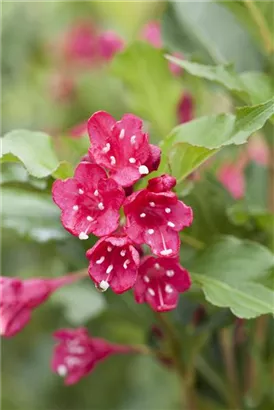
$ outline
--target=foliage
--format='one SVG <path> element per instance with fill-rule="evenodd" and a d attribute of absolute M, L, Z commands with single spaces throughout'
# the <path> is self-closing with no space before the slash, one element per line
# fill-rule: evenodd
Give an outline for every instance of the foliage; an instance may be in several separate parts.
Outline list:
<path fill-rule="evenodd" d="M 72 176 L 76 164 L 88 150 L 88 136 L 73 135 L 72 129 L 96 111 L 107 110 L 118 120 L 126 111 L 142 117 L 152 142 L 161 146 L 162 158 L 159 170 L 139 180 L 139 188 L 144 188 L 149 178 L 168 172 L 177 179 L 176 194 L 193 209 L 194 221 L 181 235 L 180 262 L 189 270 L 193 283 L 190 291 L 181 296 L 179 306 L 172 312 L 154 315 L 148 306 L 135 304 L 131 291 L 121 295 L 98 293 L 89 280 L 60 289 L 33 317 L 27 328 L 13 339 L 3 340 L 3 409 L 57 409 L 153 410 L 160 407 L 175 410 L 182 407 L 192 410 L 270 408 L 274 406 L 271 384 L 273 357 L 271 346 L 274 291 L 273 188 L 273 124 L 274 120 L 273 45 L 273 23 L 268 2 L 254 2 L 248 0 L 225 2 L 175 2 L 149 4 L 112 2 L 109 8 L 98 2 L 61 2 L 34 4 L 5 3 L 2 8 L 5 17 L 3 32 L 3 133 L 1 158 L 2 188 L 3 274 L 14 277 L 54 277 L 88 268 L 85 253 L 94 243 L 94 236 L 85 242 L 71 237 L 60 224 L 60 213 L 50 197 L 54 179 L 65 179 Z M 50 372 L 48 364 L 52 346 L 50 335 L 56 328 L 86 326 L 93 336 L 124 344 L 145 346 L 152 355 L 114 357 L 99 365 L 95 372 L 76 386 L 65 389 Z M 125 47 L 108 61 L 77 65 L 62 58 L 62 40 L 67 29 L 90 16 L 100 35 L 106 28 L 118 33 L 125 42 Z M 219 170 L 227 163 L 236 167 L 244 181 L 244 195 L 237 199 L 221 181 Z M 141 36 L 143 25 L 153 19 L 161 20 L 163 48 L 155 48 Z M 260 161 L 250 154 L 250 140 L 254 134 L 267 143 L 268 160 Z M 181 124 L 178 119 L 179 100 L 190 94 L 194 108 L 192 120 Z M 170 63 L 182 69 L 180 76 L 173 74 Z"/>

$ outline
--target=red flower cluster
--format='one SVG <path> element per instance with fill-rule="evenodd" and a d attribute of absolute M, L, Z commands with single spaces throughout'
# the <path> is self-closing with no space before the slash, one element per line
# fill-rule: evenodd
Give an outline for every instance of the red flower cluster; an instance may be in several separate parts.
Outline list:
<path fill-rule="evenodd" d="M 113 31 L 98 32 L 98 28 L 90 20 L 80 20 L 66 30 L 60 43 L 58 52 L 60 53 L 67 62 L 75 64 L 88 65 L 97 64 L 102 61 L 106 61 L 110 59 L 119 51 L 124 47 L 124 41 L 118 34 Z"/>
<path fill-rule="evenodd" d="M 159 165 L 161 153 L 159 148 L 150 144 L 148 134 L 144 131 L 141 119 L 131 114 L 125 114 L 120 121 L 116 121 L 110 114 L 102 111 L 94 114 L 88 121 L 88 131 L 91 143 L 88 154 L 77 167 L 73 178 L 56 181 L 53 186 L 53 199 L 62 211 L 61 220 L 65 229 L 83 241 L 92 233 L 101 238 L 94 247 L 86 253 L 90 262 L 89 273 L 97 288 L 104 291 L 111 287 L 114 292 L 120 294 L 134 287 L 135 298 L 138 303 L 148 302 L 155 311 L 166 311 L 176 307 L 179 292 L 187 290 L 190 285 L 189 274 L 179 264 L 178 255 L 180 243 L 179 231 L 192 224 L 192 209 L 179 200 L 172 190 L 177 181 L 172 176 L 164 175 L 149 180 L 146 188 L 133 193 L 133 185 L 142 177 L 157 169 Z M 148 245 L 156 256 L 140 261 L 140 245 Z M 121 223 L 120 213 L 123 208 L 126 220 L 125 225 Z"/>

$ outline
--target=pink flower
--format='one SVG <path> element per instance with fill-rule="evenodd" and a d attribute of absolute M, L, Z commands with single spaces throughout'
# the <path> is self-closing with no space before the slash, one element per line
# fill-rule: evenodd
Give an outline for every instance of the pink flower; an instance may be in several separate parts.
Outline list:
<path fill-rule="evenodd" d="M 122 186 L 127 187 L 133 184 L 143 176 L 149 173 L 149 169 L 146 163 L 152 161 L 152 156 L 151 147 L 148 141 L 148 135 L 141 130 L 143 124 L 141 119 L 131 114 L 125 114 L 120 121 L 116 121 L 111 115 L 103 111 L 99 111 L 92 115 L 88 122 L 88 130 L 91 142 L 89 153 L 96 163 L 109 169 L 111 177 Z M 158 150 L 157 158 L 159 158 L 159 148 Z"/>
<path fill-rule="evenodd" d="M 149 144 L 149 156 L 144 165 L 148 168 L 149 172 L 153 172 L 153 171 L 157 170 L 160 164 L 161 158 L 161 150 L 158 146 L 151 144 Z"/>
<path fill-rule="evenodd" d="M 170 191 L 176 184 L 176 178 L 167 174 L 164 174 L 159 177 L 156 177 L 149 180 L 147 189 L 150 191 L 155 192 L 163 192 Z"/>
<path fill-rule="evenodd" d="M 125 231 L 132 241 L 138 244 L 145 243 L 151 247 L 153 253 L 160 256 L 166 256 L 171 257 L 178 253 L 180 244 L 178 232 L 184 228 L 191 225 L 193 217 L 192 209 L 179 200 L 174 192 L 154 192 L 147 189 L 142 189 L 127 197 L 124 204 L 124 210 L 127 220 Z"/>
<path fill-rule="evenodd" d="M 155 258 L 152 256 L 144 258 L 139 268 L 139 275 L 134 290 L 135 299 L 137 303 L 148 303 L 153 310 L 160 312 L 171 310 L 176 308 L 178 302 L 179 294 L 188 290 L 191 285 L 191 280 L 188 271 L 181 267 L 178 260 L 173 258 Z"/>
<path fill-rule="evenodd" d="M 178 105 L 177 112 L 178 122 L 181 123 L 185 123 L 192 120 L 194 116 L 194 108 L 193 99 L 191 95 L 187 93 L 183 93 Z"/>
<path fill-rule="evenodd" d="M 0 332 L 2 336 L 9 337 L 13 336 L 24 328 L 31 318 L 32 310 L 47 300 L 52 293 L 62 286 L 70 283 L 80 278 L 80 276 L 72 275 L 68 275 L 63 277 L 51 279 L 48 278 L 44 279 L 40 278 L 40 279 L 35 278 L 23 280 L 16 278 L 0 277 L 0 292 L 1 296 L 0 309 L 0 317 L 1 321 Z"/>
<path fill-rule="evenodd" d="M 124 42 L 122 38 L 116 33 L 112 31 L 106 31 L 100 35 L 98 39 L 99 46 L 99 53 L 102 58 L 108 61 L 112 59 L 117 52 L 121 51 L 124 47 Z"/>
<path fill-rule="evenodd" d="M 81 162 L 77 167 L 73 178 L 69 178 L 65 180 L 55 180 L 52 191 L 54 201 L 62 211 L 61 218 L 62 224 L 69 232 L 83 240 L 88 239 L 88 234 L 92 233 L 98 236 L 108 235 L 118 227 L 119 221 L 119 210 L 124 200 L 125 196 L 124 190 L 112 179 L 107 177 L 106 172 L 98 165 L 87 162 Z"/>
<path fill-rule="evenodd" d="M 85 121 L 76 125 L 68 131 L 69 135 L 73 138 L 80 138 L 86 135 L 88 135 L 87 128 L 87 122 Z"/>
<path fill-rule="evenodd" d="M 160 23 L 157 21 L 151 21 L 144 26 L 141 33 L 141 38 L 145 40 L 149 43 L 156 48 L 162 48 L 162 41 L 160 29 Z"/>
<path fill-rule="evenodd" d="M 163 48 L 163 44 L 161 34 L 160 23 L 157 21 L 152 21 L 148 23 L 143 27 L 140 38 L 146 41 L 154 47 L 158 49 L 159 49 Z M 168 64 L 171 73 L 177 76 L 181 74 L 183 70 L 181 67 L 174 63 L 169 61 Z M 171 55 L 177 58 L 182 59 L 184 58 L 181 52 L 175 52 Z"/>
<path fill-rule="evenodd" d="M 182 74 L 183 70 L 179 65 L 174 63 L 170 61 L 168 63 L 169 68 L 171 72 L 174 76 L 178 76 Z M 172 56 L 182 60 L 184 57 L 182 53 L 178 52 L 174 52 L 173 54 L 172 52 Z"/>
<path fill-rule="evenodd" d="M 65 384 L 69 385 L 77 383 L 81 378 L 87 376 L 99 362 L 112 354 L 126 353 L 130 352 L 130 348 L 126 346 L 120 345 L 112 344 L 103 339 L 89 337 L 87 330 L 84 328 L 80 328 L 76 329 L 61 329 L 55 332 L 53 337 L 56 339 L 58 344 L 55 346 L 51 365 L 53 372 L 54 372 L 65 378 Z"/>
<path fill-rule="evenodd" d="M 63 52 L 66 58 L 71 61 L 81 63 L 88 63 L 92 62 L 98 58 L 98 42 L 96 30 L 91 22 L 83 20 L 78 22 L 70 28 L 65 35 L 63 41 Z"/>
<path fill-rule="evenodd" d="M 260 165 L 264 165 L 265 166 L 269 164 L 269 151 L 268 146 L 264 139 L 261 137 L 256 136 L 252 137 L 248 140 L 247 149 L 248 154 L 249 158 Z"/>
<path fill-rule="evenodd" d="M 219 170 L 217 175 L 219 180 L 235 199 L 239 199 L 244 196 L 245 188 L 245 183 L 243 171 L 243 168 L 231 163 L 224 163 Z"/>
<path fill-rule="evenodd" d="M 89 269 L 89 273 L 91 278 L 102 291 L 105 291 L 110 286 L 116 294 L 122 293 L 132 288 L 136 281 L 139 262 L 139 253 L 132 244 L 132 243 L 126 235 L 121 235 L 119 236 L 111 236 L 105 237 L 98 241 L 92 249 L 88 250 L 86 255 L 90 262 Z"/>

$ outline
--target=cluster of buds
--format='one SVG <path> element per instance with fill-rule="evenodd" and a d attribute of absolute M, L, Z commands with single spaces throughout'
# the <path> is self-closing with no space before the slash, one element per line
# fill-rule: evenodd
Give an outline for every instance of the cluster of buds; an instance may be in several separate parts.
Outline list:
<path fill-rule="evenodd" d="M 86 251 L 89 262 L 89 275 L 99 290 L 105 291 L 110 287 L 114 292 L 119 294 L 133 288 L 136 302 L 141 303 L 147 302 L 156 311 L 166 311 L 176 308 L 179 293 L 187 290 L 191 283 L 188 272 L 180 266 L 178 256 L 180 244 L 179 233 L 183 228 L 190 226 L 193 217 L 191 208 L 183 203 L 172 190 L 176 183 L 176 179 L 166 174 L 149 180 L 146 188 L 133 192 L 134 185 L 144 176 L 157 169 L 160 163 L 161 152 L 159 148 L 149 143 L 148 134 L 143 131 L 143 124 L 141 119 L 131 114 L 125 114 L 120 121 L 116 121 L 110 114 L 102 111 L 95 113 L 88 121 L 87 127 L 91 143 L 88 153 L 77 166 L 73 178 L 55 181 L 52 192 L 54 201 L 62 211 L 61 220 L 64 228 L 81 240 L 86 240 L 92 234 L 100 238 L 93 248 Z M 142 258 L 142 244 L 150 247 L 153 255 Z"/>

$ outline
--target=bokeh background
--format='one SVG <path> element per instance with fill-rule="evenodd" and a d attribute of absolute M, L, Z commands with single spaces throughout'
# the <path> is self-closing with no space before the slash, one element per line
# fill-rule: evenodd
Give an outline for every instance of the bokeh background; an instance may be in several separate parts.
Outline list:
<path fill-rule="evenodd" d="M 160 20 L 165 9 L 165 2 L 79 2 L 75 1 L 51 2 L 9 2 L 2 3 L 2 134 L 10 130 L 23 128 L 46 131 L 55 138 L 55 146 L 62 159 L 67 159 L 75 163 L 86 152 L 88 144 L 87 138 L 78 138 L 83 132 L 81 125 L 96 110 L 106 110 L 117 118 L 132 109 L 123 83 L 111 71 L 112 56 L 76 61 L 72 58 L 70 46 L 76 33 L 84 26 L 88 35 L 99 36 L 111 29 L 126 44 L 141 38 L 146 23 L 155 20 Z M 147 307 L 134 305 L 130 293 L 119 297 L 108 292 L 103 296 L 92 289 L 92 284 L 88 281 L 80 285 L 60 291 L 34 313 L 31 323 L 13 339 L 2 341 L 2 410 L 169 410 L 178 409 L 179 390 L 176 377 L 171 371 L 147 357 L 113 357 L 98 366 L 95 372 L 74 386 L 64 388 L 62 380 L 50 371 L 50 361 L 53 344 L 51 333 L 60 327 L 81 325 L 85 323 L 93 335 L 103 337 L 115 342 L 146 343 L 151 336 L 149 330 L 156 320 Z M 87 267 L 84 245 L 66 233 L 59 222 L 59 212 L 41 200 L 35 191 L 45 188 L 44 183 L 29 177 L 19 164 L 12 167 L 3 166 L 3 181 L 9 184 L 9 192 L 3 205 L 5 216 L 2 244 L 2 270 L 4 275 L 25 277 L 40 276 L 57 276 Z M 200 81 L 186 74 L 177 84 L 178 96 L 192 95 L 191 105 L 184 106 L 184 119 L 174 106 L 175 125 L 198 115 L 229 111 L 232 102 L 221 89 L 214 86 L 205 88 Z M 240 34 L 225 17 L 220 21 L 197 6 L 191 10 L 192 22 L 198 26 L 200 21 L 218 29 L 223 26 L 230 38 L 220 38 L 227 53 L 227 59 L 236 61 L 237 71 L 260 69 L 264 63 L 259 47 L 252 46 L 248 36 L 238 43 L 230 36 Z M 232 197 L 214 181 L 208 182 L 192 198 L 193 204 L 200 209 L 200 219 L 203 213 L 204 192 L 208 187 L 209 206 L 219 222 L 208 221 L 208 215 L 203 216 L 207 227 L 200 230 L 198 222 L 194 229 L 196 237 L 205 241 L 216 232 L 233 233 L 238 237 L 246 236 L 246 230 L 232 224 L 217 203 L 217 196 L 226 204 L 234 203 Z M 259 160 L 246 167 L 247 185 L 247 195 L 254 204 L 265 206 L 267 199 L 266 169 Z M 267 242 L 269 237 L 267 229 L 252 225 L 247 228 L 250 239 Z M 220 155 L 212 165 L 214 173 L 217 165 L 226 158 L 240 158 L 237 149 L 231 149 Z M 152 125 L 151 132 L 152 139 L 156 144 L 164 135 Z M 172 52 L 176 52 L 176 41 L 181 41 L 174 31 Z M 184 258 L 186 262 L 192 251 L 186 245 Z M 190 37 L 190 47 L 195 48 L 195 37 Z M 94 45 L 88 44 L 87 53 Z M 189 187 L 184 185 L 183 190 L 188 191 Z"/>

